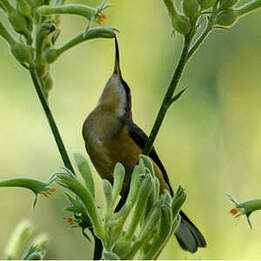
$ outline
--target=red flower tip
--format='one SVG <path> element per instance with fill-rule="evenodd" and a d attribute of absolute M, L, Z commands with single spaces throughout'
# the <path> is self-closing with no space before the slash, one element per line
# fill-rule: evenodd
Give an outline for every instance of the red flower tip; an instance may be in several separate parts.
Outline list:
<path fill-rule="evenodd" d="M 68 217 L 65 218 L 66 222 L 67 222 L 71 225 L 75 223 L 75 222 L 72 218 Z"/>
<path fill-rule="evenodd" d="M 68 217 L 65 218 L 65 219 L 67 223 L 69 223 L 71 226 L 71 228 L 75 228 L 79 227 L 76 220 L 72 218 Z"/>
<path fill-rule="evenodd" d="M 232 215 L 236 215 L 238 212 L 239 211 L 235 208 L 233 209 L 231 209 L 230 212 Z"/>
<path fill-rule="evenodd" d="M 100 15 L 99 13 L 99 16 L 96 21 L 98 24 L 102 24 L 105 19 L 107 19 L 107 16 L 101 13 Z"/>
<path fill-rule="evenodd" d="M 41 194 L 46 197 L 48 198 L 48 196 L 52 195 L 50 194 L 56 191 L 56 189 L 55 188 L 51 188 L 50 190 L 40 192 L 40 194 Z"/>

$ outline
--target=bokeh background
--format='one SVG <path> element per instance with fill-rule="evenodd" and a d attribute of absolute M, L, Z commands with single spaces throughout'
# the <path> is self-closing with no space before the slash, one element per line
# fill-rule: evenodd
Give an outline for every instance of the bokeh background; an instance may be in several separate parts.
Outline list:
<path fill-rule="evenodd" d="M 165 120 L 155 144 L 159 154 L 168 171 L 171 183 L 175 187 L 180 184 L 186 188 L 188 195 L 184 210 L 200 228 L 208 241 L 208 247 L 192 255 L 181 250 L 173 236 L 160 257 L 162 259 L 260 259 L 261 218 L 260 213 L 254 213 L 251 218 L 254 230 L 250 230 L 245 218 L 233 219 L 229 212 L 233 205 L 223 194 L 228 191 L 240 201 L 261 196 L 260 184 L 261 162 L 261 119 L 260 115 L 261 101 L 261 15 L 260 11 L 243 18 L 230 32 L 222 31 L 213 32 L 188 65 L 178 88 L 187 88 L 185 95 L 170 109 Z M 122 72 L 132 91 L 133 115 L 136 122 L 149 134 L 178 58 L 181 47 L 181 37 L 172 38 L 169 20 L 161 0 L 147 1 L 134 0 L 130 1 L 111 0 L 114 6 L 105 12 L 109 16 L 104 24 L 116 26 L 121 31 L 119 38 Z M 6 43 L 0 39 L 0 149 L 0 178 L 28 176 L 45 180 L 62 166 L 62 162 L 28 73 L 11 57 Z M 103 88 L 112 71 L 114 55 L 113 40 L 99 39 L 84 43 L 64 55 L 54 64 L 52 69 L 55 85 L 51 93 L 49 102 L 67 148 L 70 153 L 79 152 L 87 156 L 81 134 L 81 128 L 85 118 L 95 106 Z M 18 222 L 25 218 L 31 219 L 38 233 L 47 233 L 51 240 L 47 258 L 56 259 L 88 259 L 92 257 L 92 245 L 82 237 L 79 229 L 71 229 L 63 219 L 66 215 L 62 210 L 66 202 L 61 188 L 57 187 L 57 192 L 48 199 L 40 198 L 36 208 L 32 209 L 32 193 L 23 189 L 0 188 L 0 251 L 2 259 L 5 244 L 9 235 Z M 59 42 L 63 42 L 85 27 L 84 19 L 68 16 L 62 19 L 62 32 Z M 103 204 L 100 178 L 95 174 L 99 205 Z M 95 6 L 98 1 L 87 1 Z M 0 19 L 4 18 L 1 12 Z"/>

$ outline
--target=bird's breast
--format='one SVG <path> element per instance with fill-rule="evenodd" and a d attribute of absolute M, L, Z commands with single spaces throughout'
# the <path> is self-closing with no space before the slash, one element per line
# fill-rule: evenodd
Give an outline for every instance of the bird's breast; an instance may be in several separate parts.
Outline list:
<path fill-rule="evenodd" d="M 131 168 L 137 163 L 138 156 L 141 152 L 141 150 L 130 137 L 128 133 L 126 125 L 117 117 L 112 112 L 96 108 L 87 118 L 84 124 L 83 129 L 83 136 L 85 141 L 86 149 L 94 166 L 101 177 L 113 181 L 112 176 L 113 171 L 114 167 L 117 162 L 121 162 L 124 166 L 127 173 L 130 172 Z"/>

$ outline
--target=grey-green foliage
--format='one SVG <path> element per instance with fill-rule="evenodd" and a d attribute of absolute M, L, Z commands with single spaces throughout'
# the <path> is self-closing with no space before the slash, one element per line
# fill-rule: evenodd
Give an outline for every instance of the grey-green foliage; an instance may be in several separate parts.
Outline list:
<path fill-rule="evenodd" d="M 166 6 L 171 19 L 172 26 L 175 31 L 184 35 L 192 34 L 193 36 L 198 31 L 203 30 L 198 25 L 203 22 L 199 18 L 204 15 L 208 16 L 206 21 L 211 28 L 216 28 L 225 29 L 230 28 L 236 23 L 238 19 L 244 15 L 253 11 L 261 7 L 261 0 L 256 0 L 248 1 L 247 3 L 240 6 L 236 6 L 239 1 L 237 0 L 182 0 L 182 10 L 180 10 L 175 5 L 173 0 L 162 0 Z"/>
<path fill-rule="evenodd" d="M 65 1 L 47 1 L 39 0 L 33 1 L 21 0 L 17 0 L 15 6 L 10 0 L 1 0 L 0 7 L 3 10 L 10 25 L 17 34 L 13 35 L 4 24 L 0 20 L 0 36 L 7 41 L 10 47 L 11 53 L 17 61 L 31 72 L 35 73 L 41 86 L 41 89 L 46 99 L 53 85 L 53 80 L 51 74 L 51 69 L 50 64 L 57 60 L 60 55 L 66 51 L 84 41 L 96 38 L 111 38 L 115 37 L 115 28 L 106 26 L 93 26 L 94 23 L 101 24 L 106 17 L 103 11 L 110 6 L 104 2 L 95 8 L 89 6 L 85 4 L 66 4 Z M 60 29 L 59 27 L 61 15 L 70 14 L 86 17 L 86 29 L 82 32 L 60 46 L 56 47 L 56 41 L 60 34 Z"/>
<path fill-rule="evenodd" d="M 115 209 L 120 198 L 121 189 L 123 185 L 125 173 L 124 167 L 119 163 L 116 164 L 113 175 L 114 179 L 113 186 L 108 180 L 103 180 L 103 184 L 105 200 L 105 207 L 101 209 L 97 208 L 89 183 L 81 184 L 80 180 L 68 170 L 56 175 L 58 184 L 65 187 L 76 196 L 68 196 L 69 200 L 74 205 L 70 209 L 74 216 L 78 216 L 85 217 L 87 223 L 92 226 L 95 234 L 102 242 L 104 248 L 102 256 L 106 259 L 132 259 L 138 256 L 147 259 L 154 259 L 158 257 L 170 237 L 178 227 L 180 219 L 178 213 L 186 198 L 185 190 L 180 186 L 174 198 L 171 197 L 168 191 L 159 194 L 159 182 L 155 175 L 151 160 L 147 157 L 141 154 L 139 162 L 135 167 L 132 173 L 130 188 L 126 201 L 119 211 L 115 213 Z M 79 154 L 75 154 L 77 163 L 81 159 L 81 165 L 77 164 L 80 169 L 80 173 L 85 180 L 86 172 L 88 172 L 88 178 L 92 178 L 90 170 L 82 165 L 87 163 Z M 81 224 L 82 220 L 76 219 L 74 220 L 83 228 Z M 126 219 L 130 220 L 127 225 Z"/>

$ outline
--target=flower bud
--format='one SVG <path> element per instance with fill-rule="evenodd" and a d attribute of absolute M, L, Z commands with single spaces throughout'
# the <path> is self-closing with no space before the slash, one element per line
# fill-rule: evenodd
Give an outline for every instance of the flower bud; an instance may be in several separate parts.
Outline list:
<path fill-rule="evenodd" d="M 14 11 L 10 13 L 8 18 L 14 30 L 18 33 L 24 35 L 30 45 L 32 42 L 32 37 L 30 31 L 28 30 L 27 23 L 26 19 L 19 13 L 15 10 Z"/>
<path fill-rule="evenodd" d="M 115 253 L 120 257 L 124 256 L 126 254 L 126 250 L 128 250 L 129 249 L 131 245 L 131 241 L 122 239 L 121 239 L 117 242 L 116 243 L 113 249 L 114 254 Z"/>
<path fill-rule="evenodd" d="M 197 0 L 200 6 L 202 11 L 208 9 L 214 5 L 216 1 L 217 0 Z"/>
<path fill-rule="evenodd" d="M 46 77 L 47 77 L 47 76 L 49 73 L 50 69 L 50 65 L 48 64 L 37 63 L 35 67 L 36 67 L 36 69 L 38 76 L 42 79 Z"/>
<path fill-rule="evenodd" d="M 106 202 L 107 210 L 109 209 L 111 205 L 112 195 L 112 186 L 110 182 L 108 180 L 104 179 L 103 180 L 103 188 Z"/>
<path fill-rule="evenodd" d="M 221 10 L 222 9 L 224 9 L 232 7 L 240 1 L 238 0 L 220 0 L 219 2 Z"/>
<path fill-rule="evenodd" d="M 119 195 L 122 189 L 123 184 L 125 175 L 125 170 L 124 166 L 121 163 L 117 162 L 114 168 L 113 177 L 113 184 L 112 197 L 112 201 L 113 207 L 116 202 Z"/>
<path fill-rule="evenodd" d="M 151 175 L 155 176 L 153 164 L 151 160 L 148 156 L 142 154 L 139 156 L 139 160 L 142 161 L 143 165 L 144 163 L 145 168 L 147 168 L 151 174 Z"/>
<path fill-rule="evenodd" d="M 104 249 L 103 254 L 104 260 L 118 260 L 120 259 L 116 254 L 111 251 Z"/>
<path fill-rule="evenodd" d="M 31 7 L 26 0 L 17 0 L 17 7 L 16 5 L 17 10 L 20 14 L 26 18 L 31 22 L 32 22 Z"/>
<path fill-rule="evenodd" d="M 32 224 L 29 221 L 25 220 L 18 224 L 18 225 L 13 232 L 9 241 L 7 247 L 5 251 L 5 254 L 9 260 L 12 259 L 18 259 L 18 256 L 17 256 L 20 251 L 24 246 L 24 245 L 32 236 L 34 231 L 33 230 Z"/>
<path fill-rule="evenodd" d="M 48 94 L 52 88 L 53 86 L 53 82 L 52 78 L 50 74 L 48 74 L 48 75 L 44 80 L 44 88 L 47 94 L 48 96 Z"/>
<path fill-rule="evenodd" d="M 184 35 L 188 34 L 189 33 L 191 29 L 191 25 L 189 19 L 186 17 L 182 15 L 177 15 L 172 18 L 172 24 L 175 30 L 180 33 Z"/>
<path fill-rule="evenodd" d="M 198 0 L 183 0 L 183 11 L 186 16 L 192 19 L 198 15 L 200 7 L 198 2 L 196 1 Z"/>
<path fill-rule="evenodd" d="M 74 159 L 78 169 L 81 175 L 84 180 L 86 186 L 89 190 L 93 196 L 94 199 L 95 197 L 95 188 L 93 179 L 91 170 L 87 160 L 79 153 L 74 153 Z"/>
<path fill-rule="evenodd" d="M 11 51 L 13 55 L 19 62 L 23 64 L 24 63 L 29 63 L 29 65 L 32 61 L 32 49 L 29 47 L 21 43 L 16 42 L 16 43 L 11 46 Z"/>
<path fill-rule="evenodd" d="M 228 9 L 223 11 L 218 14 L 215 20 L 215 24 L 219 26 L 226 27 L 230 27 L 237 21 L 238 17 L 237 12 L 231 9 Z"/>
<path fill-rule="evenodd" d="M 179 186 L 177 191 L 172 202 L 171 209 L 172 207 L 173 218 L 175 218 L 184 202 L 185 202 L 186 198 L 186 193 L 183 187 L 181 186 Z"/>

